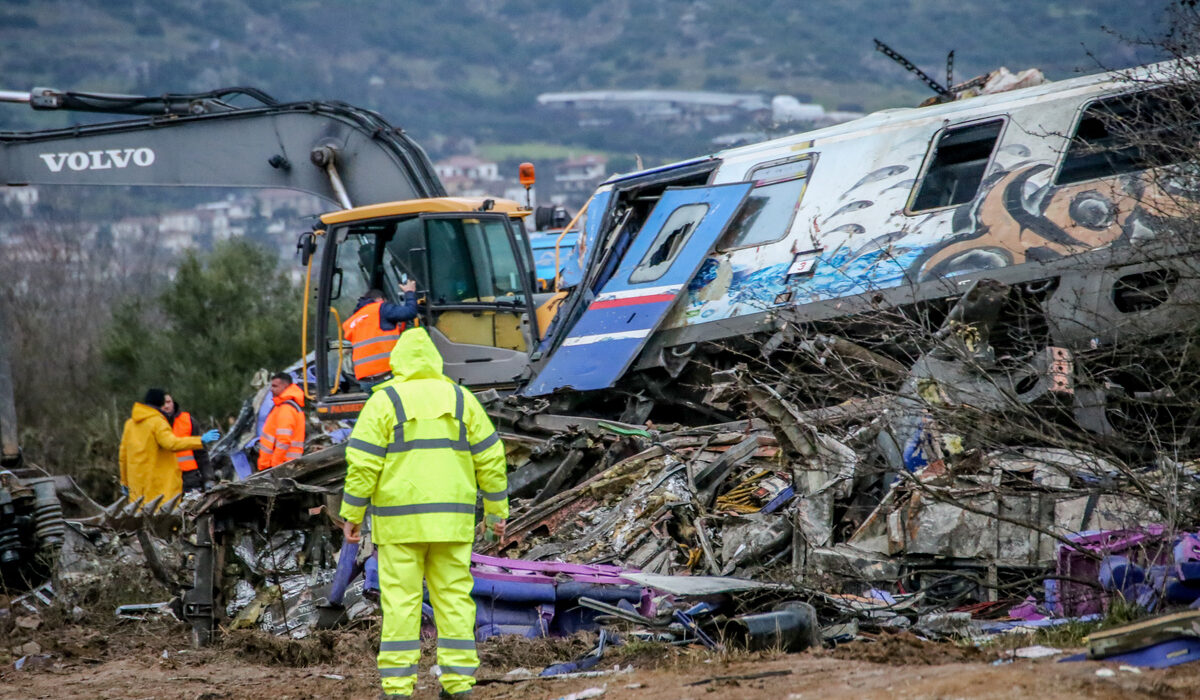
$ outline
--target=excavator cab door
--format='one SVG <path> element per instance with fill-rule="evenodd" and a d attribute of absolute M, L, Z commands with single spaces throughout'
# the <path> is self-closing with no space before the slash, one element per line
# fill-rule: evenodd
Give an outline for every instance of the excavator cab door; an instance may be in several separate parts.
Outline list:
<path fill-rule="evenodd" d="M 532 311 L 533 293 L 528 249 L 506 214 L 482 212 L 456 212 L 379 218 L 331 226 L 325 239 L 317 299 L 317 329 L 314 380 L 317 387 L 317 413 L 329 419 L 356 414 L 370 394 L 355 378 L 350 344 L 340 329 L 357 309 L 359 300 L 371 289 L 380 289 L 390 303 L 404 303 L 403 283 L 416 281 L 420 313 L 415 322 L 426 328 L 443 357 L 445 374 L 473 389 L 514 387 L 527 373 L 530 350 L 538 340 Z"/>
<path fill-rule="evenodd" d="M 528 246 L 506 214 L 466 213 L 421 215 L 425 245 L 421 293 L 424 324 L 443 358 L 446 375 L 474 389 L 514 387 L 526 374 L 530 352 L 538 341 L 533 311 L 533 291 Z"/>

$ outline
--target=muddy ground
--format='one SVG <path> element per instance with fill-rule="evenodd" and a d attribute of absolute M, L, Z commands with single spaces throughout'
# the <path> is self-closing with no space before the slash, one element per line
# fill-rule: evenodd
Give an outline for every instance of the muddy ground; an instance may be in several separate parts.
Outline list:
<path fill-rule="evenodd" d="M 622 667 L 622 672 L 591 678 L 513 681 L 504 675 L 518 666 L 536 672 L 546 665 L 576 657 L 591 647 L 587 637 L 563 641 L 491 640 L 480 647 L 484 665 L 474 697 L 484 700 L 531 698 L 551 700 L 592 687 L 605 688 L 604 699 L 672 700 L 710 698 L 777 698 L 835 700 L 854 698 L 1200 698 L 1200 662 L 1165 670 L 1136 673 L 1101 663 L 1059 663 L 1049 660 L 1007 662 L 1004 642 L 981 649 L 961 644 L 926 642 L 906 634 L 886 634 L 874 641 L 852 643 L 835 649 L 795 654 L 718 652 L 635 643 L 609 652 L 601 668 Z M 0 698 L 186 700 L 337 698 L 343 700 L 378 697 L 372 643 L 376 629 L 326 633 L 295 643 L 257 633 L 229 633 L 217 648 L 188 650 L 185 628 L 176 622 L 128 622 L 104 628 L 67 624 L 29 634 L 49 657 L 33 669 L 15 670 L 11 658 L 0 668 Z M 432 650 L 427 649 L 416 698 L 436 698 L 438 686 L 425 669 Z M 1112 677 L 1097 676 L 1098 669 L 1113 669 Z M 763 676 L 725 679 L 720 676 Z"/>

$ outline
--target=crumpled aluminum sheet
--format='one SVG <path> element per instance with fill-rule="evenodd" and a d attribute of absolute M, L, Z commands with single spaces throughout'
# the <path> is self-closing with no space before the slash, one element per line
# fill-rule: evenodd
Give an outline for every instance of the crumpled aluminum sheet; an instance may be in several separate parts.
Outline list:
<path fill-rule="evenodd" d="M 253 601 L 257 594 L 255 589 L 248 581 L 242 580 L 238 580 L 234 587 L 229 601 L 226 607 L 226 613 L 228 617 L 232 618 L 236 616 L 239 612 Z"/>
<path fill-rule="evenodd" d="M 724 564 L 721 574 L 726 576 L 733 572 L 742 562 L 756 562 L 787 546 L 791 539 L 793 531 L 793 526 L 788 514 L 766 514 L 756 513 L 751 515 L 728 519 L 723 527 L 721 558 Z"/>
<path fill-rule="evenodd" d="M 261 538 L 251 533 L 243 534 L 233 546 L 234 553 L 253 573 L 259 576 L 298 574 L 301 570 L 299 558 L 305 547 L 306 532 L 298 530 L 280 531 L 273 535 L 269 543 L 263 543 Z"/>
<path fill-rule="evenodd" d="M 272 605 L 264 611 L 258 624 L 261 629 L 275 635 L 287 635 L 295 639 L 305 638 L 311 632 L 318 618 L 317 599 L 313 594 L 313 588 L 328 584 L 333 580 L 335 571 L 327 569 L 322 569 L 313 574 L 307 575 L 302 574 L 285 577 L 279 581 L 283 601 L 282 606 L 278 603 Z"/>

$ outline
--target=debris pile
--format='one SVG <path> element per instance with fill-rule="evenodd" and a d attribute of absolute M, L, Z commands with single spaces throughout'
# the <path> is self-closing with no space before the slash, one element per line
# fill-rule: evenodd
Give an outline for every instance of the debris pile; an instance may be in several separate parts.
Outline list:
<path fill-rule="evenodd" d="M 508 445 L 512 514 L 504 537 L 475 558 L 477 635 L 567 636 L 578 630 L 617 627 L 651 640 L 791 648 L 855 639 L 870 629 L 911 628 L 928 637 L 971 637 L 1089 617 L 1132 595 L 1149 611 L 1183 602 L 1196 581 L 1195 537 L 1180 530 L 1179 506 L 1197 497 L 1192 467 L 1166 460 L 1131 465 L 1077 448 L 1020 444 L 1008 447 L 950 427 L 945 411 L 1004 416 L 1006 405 L 955 356 L 930 353 L 915 365 L 896 394 L 816 409 L 800 408 L 781 390 L 741 367 L 715 374 L 705 403 L 750 417 L 706 426 L 639 424 L 551 413 L 547 406 L 491 393 L 482 397 Z M 321 628 L 375 617 L 378 584 L 369 550 L 341 544 L 336 518 L 345 466 L 342 427 L 313 433 L 309 452 L 300 459 L 243 480 L 223 483 L 184 505 L 188 530 L 183 614 L 203 641 L 220 623 L 301 638 Z M 1068 358 L 1049 350 L 1039 372 L 1026 383 L 1023 402 L 1054 401 L 1070 389 Z M 845 341 L 826 336 L 818 345 L 881 363 Z M 972 358 L 987 350 L 976 335 Z"/>
<path fill-rule="evenodd" d="M 800 410 L 771 387 L 731 372 L 726 385 L 714 384 L 712 399 L 747 405 L 752 419 L 703 427 L 634 425 L 540 414 L 535 425 L 503 404 L 490 408 L 524 433 L 509 446 L 515 498 L 506 536 L 486 551 L 522 559 L 623 567 L 625 579 L 642 582 L 654 596 L 665 592 L 643 576 L 704 578 L 723 577 L 780 584 L 770 596 L 735 594 L 726 613 L 779 615 L 772 607 L 792 597 L 816 604 L 826 640 L 851 639 L 864 627 L 912 627 L 931 637 L 973 637 L 1016 627 L 1042 626 L 1104 613 L 1113 601 L 1133 601 L 1147 612 L 1200 599 L 1200 538 L 1181 529 L 1180 504 L 1194 503 L 1199 491 L 1193 466 L 1162 459 L 1132 465 L 1078 449 L 1029 445 L 999 446 L 940 428 L 933 409 L 973 406 L 945 388 L 947 371 L 932 371 L 942 382 L 910 383 L 912 394 L 850 403 L 830 409 Z M 1045 395 L 1061 391 L 1062 358 L 1047 364 Z M 723 622 L 709 630 L 736 630 Z"/>
<path fill-rule="evenodd" d="M 713 372 L 686 424 L 646 421 L 655 401 L 630 395 L 621 421 L 564 413 L 570 402 L 486 393 L 480 397 L 508 446 L 510 517 L 502 540 L 482 547 L 474 561 L 477 635 L 568 636 L 579 630 L 619 629 L 626 635 L 669 642 L 791 649 L 851 640 L 879 630 L 905 628 L 929 638 L 976 637 L 1097 617 L 1121 601 L 1155 612 L 1200 600 L 1200 536 L 1191 532 L 1200 485 L 1195 464 L 1136 449 L 1053 429 L 1069 405 L 1089 430 L 1107 425 L 1076 392 L 1072 354 L 1056 346 L 1031 350 L 1017 364 L 989 341 L 1007 287 L 973 284 L 915 360 L 905 364 L 834 334 L 800 335 L 789 325 L 759 349 L 767 365 L 748 362 Z M 172 503 L 83 504 L 81 517 L 67 521 L 67 533 L 136 530 L 139 556 L 158 579 L 183 593 L 172 609 L 191 624 L 195 643 L 207 643 L 220 625 L 302 639 L 327 626 L 358 623 L 377 616 L 378 581 L 370 546 L 342 543 L 339 520 L 347 423 L 314 425 L 303 457 Z M 866 379 L 845 401 L 809 401 L 800 363 L 770 373 L 771 353 L 790 342 L 834 374 L 855 366 Z M 211 451 L 216 458 L 244 456 L 259 412 L 249 400 L 233 429 Z M 738 419 L 696 426 L 695 415 L 705 412 Z M 155 615 L 166 607 L 123 608 L 125 616 Z M 601 649 L 574 663 L 575 673 L 604 653 Z M 60 559 L 75 549 L 69 533 Z M 38 499 L 21 495 L 24 512 Z"/>

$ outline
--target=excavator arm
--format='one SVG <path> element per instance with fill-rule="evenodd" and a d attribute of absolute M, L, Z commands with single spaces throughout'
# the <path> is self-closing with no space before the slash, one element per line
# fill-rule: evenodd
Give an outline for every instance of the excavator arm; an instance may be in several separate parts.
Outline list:
<path fill-rule="evenodd" d="M 378 113 L 336 101 L 279 103 L 266 94 L 250 88 L 228 88 L 208 93 L 154 97 L 68 92 L 39 88 L 27 93 L 0 90 L 0 102 L 28 103 L 34 110 L 61 110 L 133 115 L 134 119 L 26 132 L 0 132 L 0 182 L 9 185 L 128 185 L 286 188 L 307 192 L 331 201 L 344 208 L 388 201 L 444 196 L 445 191 L 424 151 L 399 128 L 392 127 Z M 234 106 L 225 99 L 237 95 L 248 97 L 258 103 L 248 107 Z"/>

